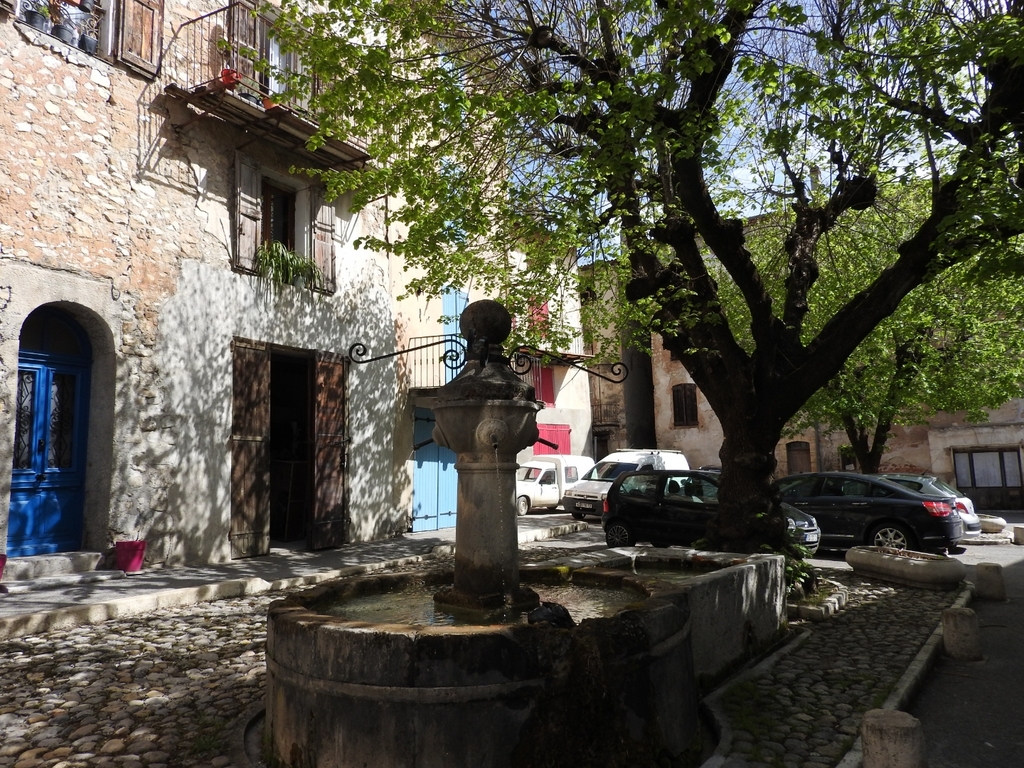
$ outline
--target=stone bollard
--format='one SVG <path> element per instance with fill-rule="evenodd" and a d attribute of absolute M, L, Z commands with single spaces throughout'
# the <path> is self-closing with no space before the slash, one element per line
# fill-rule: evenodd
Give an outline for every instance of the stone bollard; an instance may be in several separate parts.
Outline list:
<path fill-rule="evenodd" d="M 1024 545 L 1024 527 L 1018 526 L 1013 527 L 1013 543 L 1019 545 Z"/>
<path fill-rule="evenodd" d="M 952 658 L 967 661 L 982 660 L 979 625 L 976 613 L 972 609 L 961 607 L 951 607 L 943 610 L 941 616 L 943 635 L 943 642 L 946 654 Z"/>
<path fill-rule="evenodd" d="M 998 601 L 1006 601 L 1007 597 L 1005 584 L 1001 565 L 996 563 L 977 563 L 976 568 L 975 590 L 977 598 Z"/>
<path fill-rule="evenodd" d="M 908 713 L 894 710 L 873 709 L 865 713 L 861 726 L 863 761 L 862 768 L 927 768 L 924 737 L 921 722 Z"/>

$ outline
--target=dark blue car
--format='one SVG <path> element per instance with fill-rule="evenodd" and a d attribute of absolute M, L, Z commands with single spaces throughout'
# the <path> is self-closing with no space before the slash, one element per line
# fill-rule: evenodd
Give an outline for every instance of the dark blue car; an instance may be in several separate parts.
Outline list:
<path fill-rule="evenodd" d="M 964 534 L 963 523 L 948 496 L 918 492 L 880 477 L 841 472 L 818 472 L 788 476 L 778 481 L 783 500 L 815 517 L 821 529 L 821 546 L 828 548 L 848 548 L 859 545 L 880 546 L 918 550 L 943 550 L 955 547 Z"/>

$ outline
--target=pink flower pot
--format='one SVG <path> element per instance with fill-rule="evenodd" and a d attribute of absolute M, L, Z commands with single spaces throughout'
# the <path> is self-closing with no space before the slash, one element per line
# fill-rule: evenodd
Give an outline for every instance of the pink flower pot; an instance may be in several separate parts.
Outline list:
<path fill-rule="evenodd" d="M 115 542 L 115 553 L 117 569 L 127 572 L 136 572 L 142 569 L 146 547 L 146 541 L 142 540 L 132 540 L 130 541 L 119 541 Z"/>

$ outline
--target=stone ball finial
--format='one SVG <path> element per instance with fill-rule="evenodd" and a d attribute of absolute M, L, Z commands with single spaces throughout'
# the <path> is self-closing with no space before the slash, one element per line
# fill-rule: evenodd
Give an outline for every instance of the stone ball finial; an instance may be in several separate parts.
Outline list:
<path fill-rule="evenodd" d="M 495 300 L 483 299 L 469 304 L 463 312 L 460 318 L 460 330 L 463 337 L 467 339 L 487 339 L 488 344 L 501 344 L 510 335 L 512 328 L 512 319 L 510 314 L 504 306 Z"/>

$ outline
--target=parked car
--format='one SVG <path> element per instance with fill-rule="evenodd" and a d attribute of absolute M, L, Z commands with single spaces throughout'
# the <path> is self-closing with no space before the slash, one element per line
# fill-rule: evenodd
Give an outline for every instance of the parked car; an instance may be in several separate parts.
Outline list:
<path fill-rule="evenodd" d="M 880 473 L 875 475 L 899 484 L 916 491 L 924 493 L 947 496 L 952 498 L 956 510 L 964 525 L 964 538 L 970 538 L 980 536 L 981 532 L 981 522 L 975 511 L 974 504 L 970 498 L 963 495 L 955 488 L 934 476 L 905 473 Z"/>
<path fill-rule="evenodd" d="M 634 450 L 614 452 L 607 455 L 592 468 L 575 488 L 566 492 L 562 499 L 562 507 L 577 520 L 583 520 L 587 514 L 602 514 L 605 499 L 613 481 L 624 472 L 649 469 L 666 469 L 689 470 L 689 465 L 685 456 L 680 451 L 664 450 Z"/>
<path fill-rule="evenodd" d="M 621 474 L 612 485 L 605 501 L 602 522 L 608 546 L 631 546 L 638 541 L 648 541 L 657 546 L 676 544 L 690 544 L 705 535 L 707 523 L 718 510 L 719 473 L 710 471 L 649 470 Z M 794 540 L 808 548 L 813 554 L 817 549 L 821 533 L 813 516 L 784 504 L 783 509 L 789 521 L 789 529 Z"/>
<path fill-rule="evenodd" d="M 777 482 L 784 501 L 815 516 L 821 530 L 821 546 L 827 548 L 847 548 L 859 545 L 869 545 L 913 549 L 947 549 L 955 546 L 963 536 L 963 524 L 948 495 L 920 492 L 879 477 L 843 472 L 822 472 L 791 475 Z"/>
<path fill-rule="evenodd" d="M 516 474 L 516 508 L 519 516 L 526 515 L 532 507 L 551 508 L 557 507 L 564 493 L 578 484 L 582 478 L 594 465 L 593 459 L 584 456 L 553 454 L 539 455 L 521 465 Z"/>

